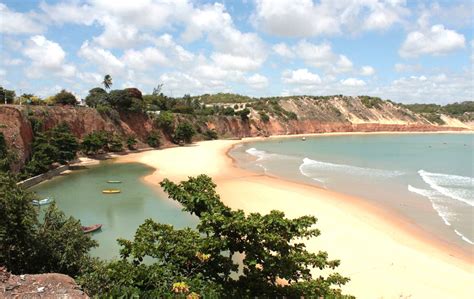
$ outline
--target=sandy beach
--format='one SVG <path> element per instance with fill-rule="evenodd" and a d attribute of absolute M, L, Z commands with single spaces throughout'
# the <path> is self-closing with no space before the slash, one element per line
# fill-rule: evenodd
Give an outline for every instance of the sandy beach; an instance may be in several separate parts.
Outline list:
<path fill-rule="evenodd" d="M 468 255 L 438 241 L 434 237 L 425 235 L 412 224 L 370 205 L 362 200 L 315 187 L 249 172 L 236 167 L 227 152 L 232 146 L 243 141 L 231 140 L 219 140 L 207 142 L 200 142 L 189 146 L 142 152 L 119 157 L 118 162 L 140 162 L 157 169 L 154 173 L 144 178 L 148 182 L 156 186 L 164 177 L 175 181 L 184 180 L 189 176 L 195 176 L 203 173 L 212 177 L 224 203 L 234 209 L 242 209 L 246 212 L 255 212 L 266 213 L 274 209 L 283 211 L 290 218 L 311 214 L 318 218 L 317 226 L 321 231 L 322 235 L 307 242 L 308 250 L 313 251 L 326 250 L 331 259 L 341 259 L 341 265 L 336 271 L 352 279 L 344 288 L 344 292 L 363 298 L 471 298 L 474 293 L 474 270 L 473 255 Z"/>

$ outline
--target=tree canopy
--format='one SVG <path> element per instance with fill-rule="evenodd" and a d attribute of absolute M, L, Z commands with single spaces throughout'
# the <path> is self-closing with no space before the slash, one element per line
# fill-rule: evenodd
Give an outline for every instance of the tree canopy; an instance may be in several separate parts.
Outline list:
<path fill-rule="evenodd" d="M 71 93 L 63 89 L 64 90 L 62 90 L 54 96 L 54 100 L 55 104 L 68 105 L 77 105 L 77 100 L 75 96 Z"/>

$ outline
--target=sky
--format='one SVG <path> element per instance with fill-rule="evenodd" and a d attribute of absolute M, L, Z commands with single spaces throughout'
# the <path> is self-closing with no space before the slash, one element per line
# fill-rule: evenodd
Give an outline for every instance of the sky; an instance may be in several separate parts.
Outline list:
<path fill-rule="evenodd" d="M 420 1 L 388 0 L 258 0 L 236 1 L 148 0 L 72 0 L 68 1 L 0 0 L 0 86 L 22 93 L 31 93 L 44 97 L 52 95 L 64 88 L 83 98 L 92 87 L 100 86 L 105 74 L 111 74 L 114 88 L 138 87 L 144 93 L 150 93 L 159 84 L 163 84 L 163 92 L 170 96 L 195 95 L 207 93 L 230 92 L 258 97 L 288 95 L 370 95 L 405 103 L 447 103 L 474 99 L 474 2 L 469 0 Z"/>

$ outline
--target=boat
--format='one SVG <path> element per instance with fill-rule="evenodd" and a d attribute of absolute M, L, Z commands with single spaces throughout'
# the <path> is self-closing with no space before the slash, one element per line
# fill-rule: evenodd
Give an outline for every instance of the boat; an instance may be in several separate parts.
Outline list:
<path fill-rule="evenodd" d="M 101 193 L 108 194 L 114 194 L 121 193 L 121 190 L 119 189 L 106 189 L 101 191 L 103 192 Z"/>
<path fill-rule="evenodd" d="M 101 229 L 102 225 L 103 224 L 93 224 L 95 225 L 87 226 L 81 226 L 82 231 L 85 233 L 90 233 L 98 230 Z"/>
<path fill-rule="evenodd" d="M 115 184 L 122 183 L 122 181 L 116 180 L 108 180 L 107 183 L 111 184 Z"/>
<path fill-rule="evenodd" d="M 306 137 L 302 137 L 301 139 L 302 141 L 306 141 Z"/>
<path fill-rule="evenodd" d="M 49 197 L 46 198 L 41 200 L 33 200 L 32 203 L 33 205 L 38 206 L 46 205 L 51 203 L 55 200 Z"/>

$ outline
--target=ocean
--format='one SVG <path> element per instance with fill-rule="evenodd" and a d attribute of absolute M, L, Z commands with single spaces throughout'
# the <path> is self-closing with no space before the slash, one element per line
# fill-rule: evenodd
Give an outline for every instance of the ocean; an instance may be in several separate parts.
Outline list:
<path fill-rule="evenodd" d="M 456 245 L 469 252 L 474 249 L 474 155 L 474 134 L 443 134 L 395 134 L 339 135 L 306 137 L 306 142 L 299 138 L 270 139 L 237 145 L 230 154 L 242 168 L 309 184 L 365 199 L 374 205 L 394 212 L 404 217 L 411 223 L 443 241 Z"/>

